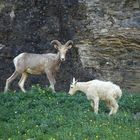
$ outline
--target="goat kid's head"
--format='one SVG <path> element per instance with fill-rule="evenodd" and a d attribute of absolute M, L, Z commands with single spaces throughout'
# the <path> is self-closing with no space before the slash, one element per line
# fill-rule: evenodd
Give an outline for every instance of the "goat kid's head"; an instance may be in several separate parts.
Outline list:
<path fill-rule="evenodd" d="M 58 50 L 60 54 L 60 59 L 61 61 L 65 61 L 65 57 L 67 52 L 67 50 L 71 48 L 73 44 L 73 41 L 71 40 L 67 41 L 63 46 L 58 40 L 54 40 L 50 42 L 52 43 L 50 44 L 54 45 L 55 48 L 58 49 Z"/>
<path fill-rule="evenodd" d="M 73 80 L 73 81 L 71 85 L 70 86 L 69 92 L 67 92 L 71 95 L 74 95 L 78 89 L 77 88 L 77 81 L 78 83 L 77 79 L 76 82 L 74 77 Z"/>

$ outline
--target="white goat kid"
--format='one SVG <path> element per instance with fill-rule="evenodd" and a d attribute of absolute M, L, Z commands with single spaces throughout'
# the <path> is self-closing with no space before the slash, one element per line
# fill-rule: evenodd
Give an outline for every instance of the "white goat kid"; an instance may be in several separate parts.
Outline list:
<path fill-rule="evenodd" d="M 109 115 L 114 114 L 117 112 L 119 106 L 116 99 L 121 98 L 122 94 L 122 92 L 119 86 L 112 83 L 112 82 L 109 81 L 105 82 L 107 81 L 94 80 L 86 82 L 79 82 L 75 81 L 75 78 L 73 78 L 73 81 L 71 85 L 70 86 L 69 94 L 72 95 L 77 91 L 81 91 L 85 93 L 87 97 L 87 99 L 91 101 L 91 105 L 94 109 L 94 111 L 97 115 L 98 114 L 99 102 L 99 100 L 104 100 L 109 108 L 110 108 L 110 112 Z"/>
<path fill-rule="evenodd" d="M 71 40 L 67 41 L 63 46 L 58 40 L 54 40 L 50 43 L 53 44 L 56 49 L 58 49 L 58 53 L 56 54 L 51 53 L 43 54 L 24 53 L 19 54 L 17 57 L 15 57 L 13 61 L 15 66 L 15 70 L 11 77 L 10 77 L 6 80 L 6 84 L 5 87 L 4 92 L 7 92 L 10 85 L 13 80 L 17 78 L 18 75 L 22 75 L 20 80 L 18 84 L 19 84 L 20 89 L 24 92 L 26 92 L 26 90 L 24 88 L 24 84 L 28 76 L 28 74 L 32 74 L 39 75 L 45 73 L 47 76 L 50 83 L 50 85 L 51 89 L 55 92 L 54 86 L 56 82 L 55 79 L 55 75 L 59 68 L 61 63 L 61 61 L 65 61 L 65 58 L 67 50 L 71 48 L 73 44 L 73 43 Z"/>

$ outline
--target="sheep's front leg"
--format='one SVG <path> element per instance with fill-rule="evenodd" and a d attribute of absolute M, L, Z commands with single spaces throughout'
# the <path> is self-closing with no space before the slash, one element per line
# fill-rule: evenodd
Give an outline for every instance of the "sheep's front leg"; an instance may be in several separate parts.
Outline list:
<path fill-rule="evenodd" d="M 96 97 L 92 100 L 94 100 L 94 111 L 97 115 L 98 113 L 99 103 L 99 99 L 100 98 Z"/>
<path fill-rule="evenodd" d="M 46 71 L 46 74 L 50 83 L 50 88 L 51 88 L 54 93 L 55 91 L 55 87 L 54 89 L 55 82 L 56 82 L 54 77 L 51 71 Z"/>

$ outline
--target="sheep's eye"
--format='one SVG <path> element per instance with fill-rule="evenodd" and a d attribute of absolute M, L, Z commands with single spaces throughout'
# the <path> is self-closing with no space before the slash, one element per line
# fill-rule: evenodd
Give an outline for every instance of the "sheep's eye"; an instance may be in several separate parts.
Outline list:
<path fill-rule="evenodd" d="M 73 88 L 73 86 L 70 87 Z"/>

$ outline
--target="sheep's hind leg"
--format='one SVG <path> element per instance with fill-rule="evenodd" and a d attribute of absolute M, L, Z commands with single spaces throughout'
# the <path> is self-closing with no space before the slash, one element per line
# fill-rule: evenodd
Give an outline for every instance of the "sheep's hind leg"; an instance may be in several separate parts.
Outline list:
<path fill-rule="evenodd" d="M 4 88 L 4 93 L 7 92 L 10 85 L 13 80 L 16 79 L 19 74 L 17 71 L 13 71 L 15 72 L 6 80 L 5 90 Z"/>
<path fill-rule="evenodd" d="M 24 87 L 25 82 L 28 76 L 28 74 L 26 73 L 22 73 L 21 79 L 20 80 L 18 84 L 21 90 L 25 93 L 26 91 Z"/>

